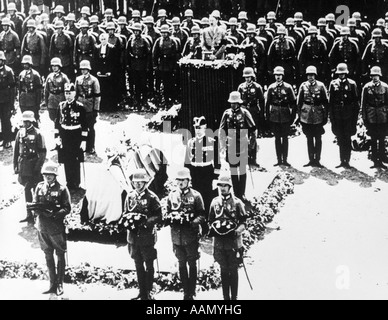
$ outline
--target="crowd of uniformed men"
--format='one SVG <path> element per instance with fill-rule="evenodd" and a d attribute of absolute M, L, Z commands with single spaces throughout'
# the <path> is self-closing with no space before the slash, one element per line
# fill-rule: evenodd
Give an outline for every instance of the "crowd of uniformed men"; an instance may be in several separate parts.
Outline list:
<path fill-rule="evenodd" d="M 179 170 L 177 178 L 180 191 L 174 191 L 169 195 L 168 209 L 169 213 L 185 213 L 190 224 L 172 225 L 172 237 L 186 300 L 195 296 L 199 242 L 197 236 L 200 225 L 215 230 L 215 260 L 220 262 L 224 299 L 237 299 L 238 267 L 241 262 L 242 235 L 246 215 L 244 209 L 246 177 L 246 167 L 232 161 L 230 149 L 237 145 L 237 156 L 248 159 L 249 164 L 257 164 L 257 131 L 268 126 L 274 134 L 278 166 L 288 166 L 288 139 L 292 123 L 300 122 L 307 139 L 309 161 L 306 166 L 321 167 L 322 136 L 329 117 L 340 148 L 340 167 L 350 168 L 351 138 L 355 133 L 360 111 L 371 138 L 372 160 L 375 168 L 386 168 L 385 138 L 388 133 L 388 86 L 384 81 L 388 76 L 388 31 L 384 17 L 373 26 L 362 21 L 362 15 L 354 12 L 346 27 L 336 25 L 334 13 L 319 19 L 316 24 L 304 21 L 302 13 L 298 12 L 282 24 L 278 22 L 274 11 L 252 24 L 244 11 L 224 22 L 218 10 L 213 11 L 209 18 L 195 19 L 193 9 L 185 10 L 183 22 L 178 16 L 168 20 L 166 10 L 160 8 L 157 21 L 151 16 L 144 17 L 135 9 L 129 22 L 125 16 L 115 17 L 115 10 L 105 8 L 103 21 L 91 14 L 90 7 L 81 7 L 79 19 L 59 5 L 54 8 L 55 17 L 52 21 L 34 5 L 30 7 L 27 18 L 23 18 L 13 3 L 9 3 L 2 21 L 3 31 L 0 35 L 0 106 L 4 147 L 11 147 L 11 114 L 17 99 L 23 115 L 24 127 L 19 130 L 15 141 L 14 168 L 25 188 L 26 202 L 54 203 L 58 209 L 37 209 L 39 235 L 50 273 L 50 293 L 63 294 L 64 253 L 67 249 L 62 219 L 69 211 L 68 191 L 56 183 L 57 167 L 51 165 L 42 170 L 47 151 L 43 137 L 38 128 L 40 107 L 43 101 L 56 128 L 55 135 L 60 162 L 64 162 L 68 189 L 77 189 L 80 184 L 80 166 L 85 151 L 94 153 L 94 125 L 99 111 L 116 110 L 120 98 L 133 94 L 136 108 L 145 107 L 151 94 L 162 91 L 167 105 L 178 99 L 178 60 L 183 56 L 201 60 L 204 51 L 210 52 L 210 60 L 243 50 L 246 54 L 245 67 L 242 75 L 245 80 L 229 97 L 230 108 L 225 111 L 220 123 L 220 145 L 206 135 L 207 122 L 203 116 L 194 119 L 195 136 L 187 145 L 186 169 Z M 141 300 L 150 298 L 154 272 L 153 264 L 156 257 L 154 225 L 162 219 L 159 198 L 146 187 L 149 180 L 146 172 L 140 171 L 130 176 L 135 190 L 128 195 L 125 207 L 127 213 L 135 211 L 147 215 L 147 221 L 141 230 L 128 231 L 129 252 L 136 263 Z M 217 177 L 214 172 L 219 169 L 218 156 L 230 163 L 231 175 Z M 220 194 L 214 194 L 211 182 L 216 177 Z M 52 254 L 55 248 L 59 258 L 57 272 Z M 26 222 L 33 222 L 33 210 L 28 208 Z"/>

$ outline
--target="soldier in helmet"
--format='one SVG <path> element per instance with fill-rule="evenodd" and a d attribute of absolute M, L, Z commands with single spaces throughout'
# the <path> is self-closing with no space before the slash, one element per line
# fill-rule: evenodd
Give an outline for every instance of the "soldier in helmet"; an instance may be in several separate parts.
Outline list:
<path fill-rule="evenodd" d="M 278 162 L 274 166 L 279 166 L 283 165 L 289 167 L 288 159 L 289 143 L 288 137 L 290 134 L 290 128 L 294 121 L 296 116 L 296 99 L 294 91 L 291 85 L 283 81 L 284 73 L 284 67 L 277 67 L 273 72 L 276 82 L 270 85 L 268 89 L 265 110 L 266 108 L 266 118 L 270 123 L 272 132 L 275 136 L 275 145 Z"/>
<path fill-rule="evenodd" d="M 242 107 L 243 101 L 240 92 L 236 91 L 231 93 L 228 101 L 232 107 L 225 111 L 221 120 L 219 134 L 219 138 L 221 149 L 221 155 L 229 164 L 231 168 L 233 186 L 236 197 L 244 201 L 246 200 L 245 193 L 247 176 L 246 172 L 249 159 L 249 149 L 253 149 L 256 141 L 256 125 L 250 112 L 246 109 Z"/>
<path fill-rule="evenodd" d="M 18 15 L 18 10 L 16 7 L 15 3 L 10 2 L 7 6 L 7 15 L 6 17 L 10 19 L 14 25 L 15 29 L 14 31 L 16 32 L 20 40 L 21 38 L 22 40 L 22 33 L 23 19 L 19 13 Z"/>
<path fill-rule="evenodd" d="M 319 36 L 324 38 L 322 39 L 325 40 L 327 50 L 328 50 L 329 53 L 333 45 L 335 39 L 335 35 L 327 30 L 327 26 L 326 19 L 324 18 L 320 18 L 317 23 L 318 33 Z"/>
<path fill-rule="evenodd" d="M 172 34 L 172 36 L 178 38 L 180 41 L 180 50 L 182 51 L 186 43 L 189 36 L 189 34 L 186 30 L 181 27 L 181 22 L 179 17 L 174 17 L 172 20 L 173 29 Z"/>
<path fill-rule="evenodd" d="M 162 212 L 159 197 L 147 188 L 150 180 L 147 172 L 143 169 L 138 169 L 130 177 L 134 190 L 128 194 L 124 208 L 124 214 L 131 213 L 143 214 L 146 217 L 143 225 L 137 228 L 128 230 L 127 233 L 128 248 L 130 256 L 134 260 L 136 268 L 139 291 L 139 296 L 134 299 L 148 300 L 152 299 L 151 293 L 153 288 L 155 268 L 154 267 L 154 262 L 157 257 L 157 252 L 155 248 L 157 231 L 155 225 L 162 222 Z"/>
<path fill-rule="evenodd" d="M 95 36 L 97 44 L 98 42 L 99 44 L 99 36 L 103 33 L 105 33 L 105 30 L 101 28 L 99 24 L 99 20 L 98 16 L 94 15 L 90 17 L 90 29 L 91 33 Z"/>
<path fill-rule="evenodd" d="M 386 155 L 385 138 L 388 134 L 388 85 L 380 80 L 382 76 L 381 67 L 372 67 L 370 73 L 371 81 L 364 86 L 362 93 L 361 105 L 363 118 L 366 127 L 368 131 L 368 134 L 371 138 L 371 158 L 374 164 L 371 168 L 380 168 L 387 169 L 383 162 L 388 163 L 388 160 Z"/>
<path fill-rule="evenodd" d="M 101 93 L 99 80 L 90 73 L 92 69 L 89 60 L 84 60 L 80 62 L 79 70 L 80 68 L 81 75 L 76 78 L 75 87 L 76 85 L 76 95 L 78 102 L 82 103 L 86 111 L 86 118 L 88 129 L 88 135 L 86 148 L 86 152 L 91 154 L 95 154 L 95 131 L 94 126 L 97 120 L 99 110 L 100 110 Z"/>
<path fill-rule="evenodd" d="M 29 110 L 34 112 L 35 118 L 38 123 L 40 117 L 39 113 L 42 95 L 42 83 L 40 74 L 32 68 L 33 66 L 33 60 L 31 56 L 27 55 L 22 58 L 22 65 L 24 70 L 19 74 L 18 82 L 19 102 L 20 108 L 22 112 Z"/>
<path fill-rule="evenodd" d="M 80 11 L 80 15 L 81 15 L 77 22 L 80 24 L 83 21 L 88 21 L 86 22 L 90 23 L 90 19 L 91 13 L 90 7 L 85 5 L 84 7 L 83 5 Z"/>
<path fill-rule="evenodd" d="M 322 149 L 322 136 L 325 132 L 324 127 L 327 123 L 328 119 L 328 96 L 326 86 L 321 82 L 316 80 L 317 70 L 315 66 L 311 66 L 306 69 L 306 73 L 308 80 L 301 85 L 299 89 L 297 101 L 298 113 L 299 119 L 302 125 L 303 132 L 307 138 L 307 142 L 309 159 L 309 163 L 304 166 L 309 168 L 309 166 L 322 168 L 323 167 L 320 162 Z"/>
<path fill-rule="evenodd" d="M 80 32 L 75 39 L 74 46 L 74 51 L 73 55 L 74 61 L 74 65 L 77 70 L 79 70 L 80 62 L 86 60 L 93 64 L 93 57 L 94 49 L 96 42 L 95 38 L 89 31 L 89 22 L 86 20 L 82 20 L 80 23 Z"/>
<path fill-rule="evenodd" d="M 195 26 L 191 29 L 191 34 L 192 36 L 188 38 L 188 40 L 185 45 L 182 55 L 183 57 L 187 57 L 187 56 L 192 59 L 202 59 L 202 52 L 200 34 L 201 32 L 199 27 Z"/>
<path fill-rule="evenodd" d="M 11 21 L 7 18 L 2 19 L 2 26 L 4 31 L 0 32 L 0 49 L 3 50 L 6 58 L 6 65 L 11 68 L 16 72 L 19 72 L 20 65 L 20 61 L 21 55 L 20 57 L 21 43 L 18 34 L 12 30 L 11 25 Z"/>
<path fill-rule="evenodd" d="M 124 48 L 125 46 L 125 45 L 129 39 L 133 34 L 132 30 L 128 28 L 128 24 L 127 19 L 125 16 L 120 16 L 117 21 L 119 27 L 117 31 L 118 35 L 119 35 L 125 39 Z"/>
<path fill-rule="evenodd" d="M 37 23 L 37 19 L 41 12 L 37 6 L 35 5 L 31 5 L 30 9 L 29 7 L 28 15 L 24 20 L 22 26 L 22 37 L 21 39 L 25 36 L 27 32 L 29 27 L 27 25 L 30 20 L 32 20 L 36 23 Z M 28 9 L 26 8 L 25 8 L 26 10 Z"/>
<path fill-rule="evenodd" d="M 351 168 L 349 164 L 351 156 L 351 136 L 356 133 L 356 129 L 360 107 L 358 90 L 356 82 L 351 79 L 347 78 L 349 72 L 346 64 L 338 64 L 336 72 L 338 78 L 332 81 L 329 88 L 329 113 L 333 132 L 337 138 L 340 151 L 340 157 L 341 163 L 337 168 L 343 167 L 347 169 Z"/>
<path fill-rule="evenodd" d="M 158 12 L 158 20 L 156 22 L 156 28 L 160 30 L 163 25 L 167 25 L 169 27 L 171 26 L 169 22 L 167 20 L 167 11 L 164 9 L 160 9 Z"/>
<path fill-rule="evenodd" d="M 219 189 L 219 196 L 214 199 L 211 204 L 208 223 L 209 223 L 210 235 L 213 236 L 214 256 L 215 261 L 221 266 L 221 273 L 222 289 L 224 300 L 237 300 L 238 296 L 238 286 L 239 280 L 238 269 L 243 257 L 243 249 L 242 234 L 245 230 L 245 223 L 247 216 L 243 203 L 233 194 L 232 189 L 233 185 L 230 176 L 223 174 L 218 178 L 217 185 Z"/>
<path fill-rule="evenodd" d="M 45 105 L 46 105 L 48 110 L 50 119 L 55 122 L 58 114 L 59 104 L 65 100 L 65 84 L 70 82 L 68 76 L 61 71 L 62 63 L 60 58 L 53 58 L 50 63 L 51 65 L 52 73 L 49 74 L 45 83 L 44 90 Z"/>
<path fill-rule="evenodd" d="M 16 84 L 13 70 L 9 67 L 5 65 L 6 59 L 4 52 L 0 50 L 0 116 L 1 130 L 3 138 L 3 147 L 7 149 L 11 148 L 12 133 L 11 116 L 14 109 L 15 99 L 16 94 L 15 89 Z"/>
<path fill-rule="evenodd" d="M 193 20 L 194 16 L 194 13 L 192 9 L 187 9 L 184 14 L 185 19 L 184 20 L 182 23 L 182 27 L 187 29 L 188 30 L 193 30 L 191 29 L 195 26 L 199 27 L 199 25 Z"/>
<path fill-rule="evenodd" d="M 32 59 L 32 67 L 40 74 L 44 74 L 44 68 L 47 55 L 47 50 L 44 39 L 43 35 L 36 30 L 36 24 L 35 20 L 31 19 L 27 22 L 28 31 L 26 35 L 24 36 L 21 47 L 21 56 L 29 55 Z"/>
<path fill-rule="evenodd" d="M 182 220 L 170 223 L 171 229 L 171 235 L 174 253 L 179 263 L 179 275 L 183 286 L 184 296 L 184 300 L 193 300 L 196 294 L 197 272 L 197 261 L 200 257 L 199 248 L 199 239 L 201 236 L 201 231 L 200 227 L 205 221 L 205 209 L 203 199 L 201 194 L 190 186 L 191 178 L 190 170 L 186 168 L 179 169 L 175 177 L 178 188 L 169 193 L 167 205 L 167 214 L 171 214 L 178 213 Z"/>
<path fill-rule="evenodd" d="M 13 163 L 15 174 L 18 174 L 18 181 L 24 188 L 25 201 L 28 203 L 32 202 L 33 198 L 32 190 L 34 190 L 37 184 L 42 181 L 41 170 L 46 158 L 47 151 L 44 138 L 38 129 L 32 124 L 36 122 L 33 111 L 24 111 L 22 115 L 23 127 L 18 132 L 15 141 Z M 34 222 L 34 218 L 31 210 L 27 208 L 27 217 L 19 222 L 23 223 L 26 222 L 33 226 Z"/>
<path fill-rule="evenodd" d="M 64 88 L 66 101 L 60 102 L 55 124 L 55 137 L 58 150 L 58 156 L 59 162 L 64 164 L 67 186 L 71 190 L 75 190 L 79 188 L 81 180 L 80 173 L 80 163 L 84 162 L 84 153 L 86 149 L 86 142 L 88 134 L 88 124 L 86 118 L 86 111 L 82 104 L 76 100 L 76 89 L 74 84 L 70 83 L 65 83 Z"/>
<path fill-rule="evenodd" d="M 64 25 L 66 21 L 65 17 L 66 13 L 65 14 L 64 6 L 60 5 L 58 5 L 54 8 L 53 13 L 55 16 L 52 22 L 53 24 L 54 25 L 55 25 L 57 21 L 62 21 Z"/>
<path fill-rule="evenodd" d="M 265 46 L 265 52 L 268 52 L 269 47 L 273 40 L 273 35 L 270 31 L 266 29 L 266 19 L 264 18 L 259 18 L 257 22 L 257 28 L 256 32 L 257 36 L 261 38 Z"/>
<path fill-rule="evenodd" d="M 71 211 L 71 200 L 69 190 L 57 181 L 58 171 L 58 165 L 54 163 L 46 163 L 41 171 L 45 181 L 38 183 L 35 191 L 32 203 L 36 208 L 34 211 L 37 221 L 38 236 L 41 249 L 44 252 L 48 271 L 50 285 L 48 290 L 42 294 L 55 294 L 61 297 L 64 293 L 63 285 L 64 281 L 66 264 L 65 255 L 67 251 L 67 246 L 64 219 Z M 54 254 L 54 250 L 57 257 L 57 264 L 55 263 Z"/>
<path fill-rule="evenodd" d="M 66 17 L 66 24 L 64 30 L 64 31 L 70 35 L 73 41 L 78 34 L 79 33 L 79 29 L 75 23 L 76 22 L 76 18 L 74 13 L 69 13 Z"/>

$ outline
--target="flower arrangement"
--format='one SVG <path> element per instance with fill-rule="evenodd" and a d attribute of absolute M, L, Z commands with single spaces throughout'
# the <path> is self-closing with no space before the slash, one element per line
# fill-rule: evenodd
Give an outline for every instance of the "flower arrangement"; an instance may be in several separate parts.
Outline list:
<path fill-rule="evenodd" d="M 144 227 L 147 221 L 147 216 L 143 214 L 139 213 L 136 213 L 130 212 L 128 213 L 124 213 L 118 223 L 120 227 L 121 226 L 122 226 L 127 230 L 132 231 L 136 231 Z"/>
<path fill-rule="evenodd" d="M 171 123 L 171 130 L 173 131 L 177 129 L 178 127 L 178 116 L 182 106 L 181 104 L 177 104 L 179 105 L 174 105 L 168 110 L 161 110 L 154 116 L 149 121 L 146 126 L 149 130 L 163 131 L 163 126 L 165 122 L 170 121 Z"/>
<path fill-rule="evenodd" d="M 214 69 L 218 69 L 230 67 L 237 69 L 245 63 L 245 52 L 241 52 L 237 54 L 230 54 L 226 55 L 225 59 L 214 60 L 212 61 L 208 61 L 196 59 L 192 59 L 188 56 L 182 58 L 177 62 L 181 66 L 187 66 L 191 65 L 198 69 L 200 68 L 209 67 Z"/>
<path fill-rule="evenodd" d="M 190 225 L 192 221 L 193 221 L 195 216 L 194 213 L 190 213 L 183 211 L 172 211 L 167 213 L 167 212 L 163 214 L 163 220 L 166 225 Z"/>

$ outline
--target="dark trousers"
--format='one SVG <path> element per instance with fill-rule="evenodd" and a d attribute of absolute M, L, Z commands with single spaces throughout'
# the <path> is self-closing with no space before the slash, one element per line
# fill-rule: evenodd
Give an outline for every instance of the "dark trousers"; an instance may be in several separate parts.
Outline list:
<path fill-rule="evenodd" d="M 349 136 L 338 136 L 337 139 L 338 139 L 338 143 L 340 154 L 340 159 L 341 163 L 349 163 L 350 161 L 352 148 L 351 143 L 351 137 Z"/>
<path fill-rule="evenodd" d="M 71 189 L 79 187 L 80 183 L 80 159 L 81 151 L 80 147 L 82 140 L 82 129 L 76 130 L 61 130 L 60 135 L 62 140 L 63 150 L 63 163 L 64 163 L 67 186 Z"/>
<path fill-rule="evenodd" d="M 33 200 L 33 194 L 36 187 L 39 182 L 43 181 L 43 177 L 40 175 L 39 177 L 35 176 L 36 177 L 23 177 L 23 184 L 24 188 L 25 202 L 30 204 Z M 34 220 L 33 215 L 31 211 L 27 209 L 27 218 L 31 220 Z"/>
<path fill-rule="evenodd" d="M 386 155 L 385 140 L 385 136 L 371 136 L 371 158 L 373 162 L 382 162 L 386 160 Z"/>
<path fill-rule="evenodd" d="M 88 127 L 88 133 L 86 150 L 89 151 L 90 151 L 95 148 L 95 137 L 96 135 L 94 125 L 95 127 L 96 120 L 96 116 L 92 113 L 94 112 L 89 112 L 87 113 L 86 114 L 86 119 Z"/>
<path fill-rule="evenodd" d="M 11 109 L 13 106 L 10 107 L 8 103 L 0 103 L 0 112 L 1 128 L 3 141 L 3 145 L 4 145 L 12 140 L 12 125 L 10 120 L 11 118 Z"/>
<path fill-rule="evenodd" d="M 135 98 L 138 103 L 143 103 L 147 102 L 147 71 L 145 70 L 133 70 L 132 72 L 134 84 L 134 92 Z"/>
<path fill-rule="evenodd" d="M 288 136 L 275 136 L 275 145 L 277 157 L 279 163 L 287 162 L 288 157 L 289 143 Z"/>
<path fill-rule="evenodd" d="M 245 195 L 246 188 L 247 174 L 242 172 L 240 167 L 238 166 L 231 166 L 232 176 L 231 175 L 234 193 L 237 198 L 242 199 Z"/>
<path fill-rule="evenodd" d="M 140 296 L 141 300 L 149 300 L 150 296 L 149 295 L 153 288 L 154 278 L 155 269 L 154 268 L 154 260 L 150 260 L 145 262 L 137 261 L 135 261 L 137 276 L 140 293 Z"/>
<path fill-rule="evenodd" d="M 197 268 L 196 261 L 192 261 L 188 263 L 180 262 L 179 263 L 179 269 L 180 279 L 182 283 L 184 291 L 184 296 L 185 300 L 190 299 L 195 296 L 196 292 L 197 272 Z"/>
<path fill-rule="evenodd" d="M 319 135 L 315 136 L 308 135 L 307 137 L 307 141 L 309 160 L 312 162 L 316 161 L 320 161 L 321 157 L 322 147 L 322 136 Z"/>

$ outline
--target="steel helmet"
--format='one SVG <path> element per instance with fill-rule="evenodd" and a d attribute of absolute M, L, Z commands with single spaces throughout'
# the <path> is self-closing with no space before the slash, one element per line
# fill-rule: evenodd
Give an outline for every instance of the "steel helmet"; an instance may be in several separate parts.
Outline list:
<path fill-rule="evenodd" d="M 326 27 L 327 22 L 326 19 L 327 18 L 320 18 L 318 21 L 317 26 L 320 27 Z"/>
<path fill-rule="evenodd" d="M 32 15 L 39 15 L 41 13 L 38 7 L 39 6 L 33 5 L 31 5 L 29 10 L 29 14 Z"/>
<path fill-rule="evenodd" d="M 0 60 L 1 60 L 5 61 L 6 59 L 4 51 L 0 51 Z"/>
<path fill-rule="evenodd" d="M 237 18 L 233 17 L 231 19 L 230 17 L 228 24 L 232 26 L 232 25 L 236 26 L 238 25 L 238 21 Z"/>
<path fill-rule="evenodd" d="M 132 13 L 132 18 L 141 18 L 141 15 L 139 10 L 134 10 Z"/>
<path fill-rule="evenodd" d="M 17 11 L 16 5 L 13 1 L 12 3 L 8 3 L 7 7 L 7 11 Z"/>
<path fill-rule="evenodd" d="M 349 27 L 343 27 L 341 30 L 340 35 L 343 36 L 352 34 L 350 32 L 350 31 Z"/>
<path fill-rule="evenodd" d="M 74 13 L 69 13 L 66 18 L 67 21 L 76 21 L 76 18 Z"/>
<path fill-rule="evenodd" d="M 65 14 L 64 7 L 61 5 L 57 5 L 53 11 L 53 13 L 60 13 Z"/>
<path fill-rule="evenodd" d="M 193 26 L 191 29 L 191 34 L 200 34 L 201 32 L 200 28 L 197 26 Z"/>
<path fill-rule="evenodd" d="M 247 68 L 244 68 L 243 72 L 243 76 L 244 78 L 247 77 L 255 77 L 254 69 L 250 67 L 245 67 Z"/>
<path fill-rule="evenodd" d="M 233 187 L 233 185 L 232 181 L 231 176 L 225 173 L 224 173 L 220 175 L 217 181 L 217 186 L 222 185 L 227 185 L 231 187 Z"/>
<path fill-rule="evenodd" d="M 128 19 L 124 16 L 120 16 L 117 21 L 118 24 L 121 25 L 128 25 L 127 20 Z"/>
<path fill-rule="evenodd" d="M 221 18 L 221 14 L 219 10 L 214 10 L 211 15 L 212 16 L 219 19 Z"/>
<path fill-rule="evenodd" d="M 287 33 L 286 28 L 283 26 L 279 26 L 277 29 L 277 34 L 279 35 L 283 34 L 286 35 Z"/>
<path fill-rule="evenodd" d="M 139 31 L 142 31 L 141 24 L 139 23 L 134 23 L 132 27 L 131 26 L 132 30 L 137 31 L 135 30 Z"/>
<path fill-rule="evenodd" d="M 82 28 L 89 28 L 89 22 L 86 20 L 82 20 L 80 23 L 79 27 Z"/>
<path fill-rule="evenodd" d="M 381 18 L 377 20 L 376 25 L 378 27 L 385 27 L 385 19 Z"/>
<path fill-rule="evenodd" d="M 91 66 L 90 61 L 86 60 L 84 60 L 80 62 L 80 67 L 79 67 L 81 71 L 83 69 L 92 70 Z"/>
<path fill-rule="evenodd" d="M 49 21 L 50 20 L 48 14 L 44 13 L 43 12 L 40 16 L 40 18 L 42 22 L 47 21 Z"/>
<path fill-rule="evenodd" d="M 56 57 L 57 58 L 53 58 L 50 63 L 51 66 L 57 66 L 62 67 L 62 63 L 60 58 Z"/>
<path fill-rule="evenodd" d="M 133 172 L 134 173 L 130 176 L 130 180 L 133 182 L 145 182 L 145 183 L 149 182 L 150 178 L 145 169 L 138 169 Z"/>
<path fill-rule="evenodd" d="M 277 67 L 275 67 L 273 74 L 276 75 L 283 75 L 284 77 L 285 73 L 285 69 L 283 67 L 279 66 Z"/>
<path fill-rule="evenodd" d="M 180 18 L 178 17 L 174 17 L 171 22 L 173 26 L 174 25 L 175 26 L 176 25 L 180 25 L 181 23 Z"/>
<path fill-rule="evenodd" d="M 256 34 L 257 32 L 256 33 L 256 28 L 253 26 L 249 25 L 246 31 L 246 34 Z"/>
<path fill-rule="evenodd" d="M 106 30 L 115 30 L 116 28 L 115 24 L 112 22 L 108 22 L 106 25 Z"/>
<path fill-rule="evenodd" d="M 25 57 L 24 55 L 21 63 L 24 64 L 28 64 L 32 65 L 33 64 L 32 59 L 33 58 L 29 55 L 25 55 Z"/>
<path fill-rule="evenodd" d="M 93 23 L 99 23 L 99 19 L 98 16 L 94 15 L 90 17 L 90 21 L 91 25 Z"/>
<path fill-rule="evenodd" d="M 210 23 L 209 18 L 207 17 L 205 17 L 201 19 L 201 24 L 204 25 L 209 25 Z"/>
<path fill-rule="evenodd" d="M 146 24 L 150 24 L 154 25 L 155 21 L 154 22 L 154 17 L 152 16 L 148 16 L 144 18 L 143 22 Z"/>
<path fill-rule="evenodd" d="M 166 17 L 167 15 L 167 13 L 165 9 L 160 9 L 158 12 L 158 17 Z"/>
<path fill-rule="evenodd" d="M 352 14 L 352 18 L 356 20 L 356 21 L 360 21 L 362 20 L 361 17 L 361 13 L 359 12 L 355 12 Z"/>
<path fill-rule="evenodd" d="M 315 75 L 319 74 L 317 72 L 317 68 L 314 66 L 310 66 L 308 67 L 307 67 L 306 71 L 306 75 L 311 74 L 315 74 Z"/>
<path fill-rule="evenodd" d="M 186 179 L 190 180 L 192 179 L 190 171 L 188 168 L 183 168 L 177 171 L 175 179 L 179 180 L 183 180 Z"/>
<path fill-rule="evenodd" d="M 89 16 L 91 15 L 91 12 L 89 7 L 85 6 L 83 6 L 80 12 L 81 14 L 85 14 Z"/>
<path fill-rule="evenodd" d="M 318 30 L 317 27 L 313 26 L 311 26 L 310 28 L 309 26 L 308 33 L 309 34 L 318 34 Z"/>
<path fill-rule="evenodd" d="M 58 169 L 59 169 L 58 165 L 52 162 L 44 164 L 44 165 L 41 172 L 43 176 L 44 175 L 53 175 L 58 176 Z"/>
<path fill-rule="evenodd" d="M 275 20 L 276 18 L 276 13 L 274 11 L 270 11 L 269 13 L 268 11 L 267 18 L 268 20 L 272 20 L 270 19 Z"/>
<path fill-rule="evenodd" d="M 27 28 L 36 28 L 36 21 L 33 19 L 31 19 L 27 21 Z"/>
<path fill-rule="evenodd" d="M 106 17 L 110 16 L 108 17 L 112 17 L 114 16 L 113 14 L 113 10 L 109 8 L 107 8 L 104 13 L 105 18 Z"/>
<path fill-rule="evenodd" d="M 55 23 L 54 27 L 55 29 L 64 28 L 65 26 L 64 27 L 64 22 L 61 20 L 57 20 Z"/>
<path fill-rule="evenodd" d="M 263 17 L 261 18 L 259 18 L 257 22 L 257 26 L 265 26 L 266 24 L 267 23 L 265 18 Z"/>
<path fill-rule="evenodd" d="M 303 14 L 300 12 L 296 12 L 294 15 L 294 20 L 297 21 L 303 21 Z"/>
<path fill-rule="evenodd" d="M 285 26 L 294 26 L 295 22 L 296 21 L 292 18 L 289 18 L 287 19 L 285 24 L 287 25 Z"/>
<path fill-rule="evenodd" d="M 332 13 L 330 13 L 326 15 L 326 21 L 329 22 L 335 22 L 335 15 Z"/>
<path fill-rule="evenodd" d="M 370 76 L 374 76 L 378 75 L 378 76 L 382 77 L 382 72 L 380 67 L 376 66 L 374 67 L 372 67 L 370 72 Z"/>
<path fill-rule="evenodd" d="M 170 33 L 170 29 L 168 25 L 164 25 L 160 28 L 160 32 L 163 33 Z"/>
<path fill-rule="evenodd" d="M 347 64 L 343 63 L 339 63 L 337 67 L 336 74 L 349 74 L 349 72 Z"/>
<path fill-rule="evenodd" d="M 194 16 L 193 11 L 194 10 L 188 9 L 187 9 L 184 14 L 185 17 L 193 17 Z"/>
<path fill-rule="evenodd" d="M 241 11 L 238 15 L 238 19 L 241 20 L 248 20 L 247 12 L 243 11 Z"/>
<path fill-rule="evenodd" d="M 2 24 L 4 26 L 11 26 L 11 20 L 9 18 L 5 17 L 4 19 L 3 17 Z"/>
<path fill-rule="evenodd" d="M 350 27 L 356 27 L 356 20 L 352 18 L 350 18 L 347 23 L 347 26 Z"/>
<path fill-rule="evenodd" d="M 378 28 L 376 29 L 374 29 L 372 33 L 372 38 L 381 38 L 383 37 L 382 30 Z"/>
<path fill-rule="evenodd" d="M 22 121 L 25 121 L 36 122 L 34 112 L 32 111 L 24 111 L 22 115 Z"/>
<path fill-rule="evenodd" d="M 231 92 L 229 97 L 228 102 L 232 104 L 233 103 L 237 103 L 242 104 L 243 102 L 241 98 L 241 96 L 240 92 L 236 91 L 232 91 L 234 92 Z"/>

